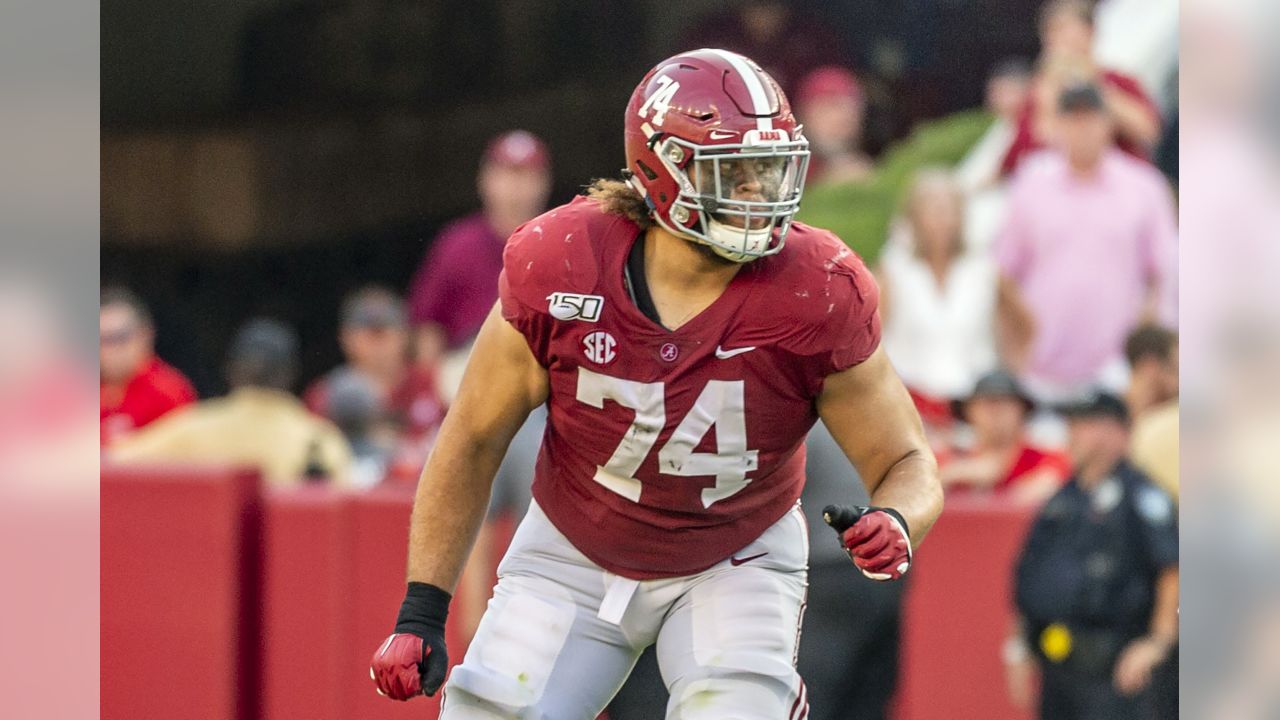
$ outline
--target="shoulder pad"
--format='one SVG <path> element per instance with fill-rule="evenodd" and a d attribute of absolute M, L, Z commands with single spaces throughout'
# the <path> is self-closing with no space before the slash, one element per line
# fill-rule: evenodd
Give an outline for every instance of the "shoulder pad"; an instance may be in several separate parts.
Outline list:
<path fill-rule="evenodd" d="M 800 355 L 813 355 L 833 350 L 876 319 L 880 292 L 873 277 L 859 256 L 831 232 L 795 223 L 779 261 L 777 275 L 769 281 L 783 296 L 781 320 L 790 324 L 795 330 L 788 333 L 790 350 Z M 878 338 L 878 327 L 873 334 Z"/>
<path fill-rule="evenodd" d="M 551 210 L 520 226 L 508 240 L 504 253 L 504 270 L 510 291 L 524 304 L 532 308 L 546 309 L 548 297 L 555 293 L 591 294 L 597 287 L 603 237 L 614 222 L 626 220 L 603 213 L 596 202 L 585 198 L 579 198 L 570 203 Z"/>

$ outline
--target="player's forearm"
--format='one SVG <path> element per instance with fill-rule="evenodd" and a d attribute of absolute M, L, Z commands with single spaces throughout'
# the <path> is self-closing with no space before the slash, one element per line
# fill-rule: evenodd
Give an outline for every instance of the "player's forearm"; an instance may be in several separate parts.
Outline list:
<path fill-rule="evenodd" d="M 943 493 L 935 458 L 926 447 L 909 452 L 893 465 L 872 493 L 871 502 L 874 506 L 893 508 L 903 515 L 908 524 L 913 547 L 918 546 L 943 510 Z"/>
<path fill-rule="evenodd" d="M 452 437 L 445 431 L 423 472 L 416 494 L 410 530 L 408 580 L 429 583 L 453 593 L 487 508 L 492 482 L 502 457 L 502 450 L 482 440 Z"/>

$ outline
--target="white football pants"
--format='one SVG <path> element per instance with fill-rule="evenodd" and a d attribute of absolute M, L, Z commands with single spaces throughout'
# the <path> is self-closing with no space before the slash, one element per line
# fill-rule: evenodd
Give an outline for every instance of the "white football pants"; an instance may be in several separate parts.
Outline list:
<path fill-rule="evenodd" d="M 656 642 L 658 663 L 670 694 L 666 720 L 799 720 L 807 711 L 803 685 L 794 667 L 806 591 L 808 546 L 805 522 L 797 505 L 750 545 L 698 575 L 640 582 L 609 573 L 582 555 L 552 524 L 534 502 L 519 527 L 499 568 L 497 588 L 462 664 L 453 669 L 445 688 L 442 720 L 594 720 L 620 688 L 643 649 Z"/>

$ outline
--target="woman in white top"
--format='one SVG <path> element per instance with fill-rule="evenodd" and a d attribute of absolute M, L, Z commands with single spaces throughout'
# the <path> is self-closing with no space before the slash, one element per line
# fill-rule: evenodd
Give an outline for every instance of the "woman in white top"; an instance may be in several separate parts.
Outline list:
<path fill-rule="evenodd" d="M 967 252 L 964 241 L 964 196 L 953 176 L 945 169 L 926 169 L 919 172 L 907 198 L 902 235 L 889 243 L 880 259 L 881 309 L 886 352 L 915 399 L 927 424 L 946 426 L 950 421 L 950 400 L 966 396 L 980 375 L 1002 364 L 1017 368 L 1020 353 L 1030 335 L 1030 316 L 1002 286 L 993 259 L 985 255 Z"/>

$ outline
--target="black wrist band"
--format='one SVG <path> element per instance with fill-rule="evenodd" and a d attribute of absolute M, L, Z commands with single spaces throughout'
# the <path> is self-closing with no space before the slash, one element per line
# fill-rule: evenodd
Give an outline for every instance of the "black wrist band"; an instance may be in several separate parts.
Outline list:
<path fill-rule="evenodd" d="M 433 585 L 419 582 L 409 582 L 405 598 L 400 608 L 395 627 L 395 633 L 408 632 L 422 637 L 430 633 L 439 633 L 443 631 L 448 612 L 448 607 L 451 600 L 451 594 Z"/>

